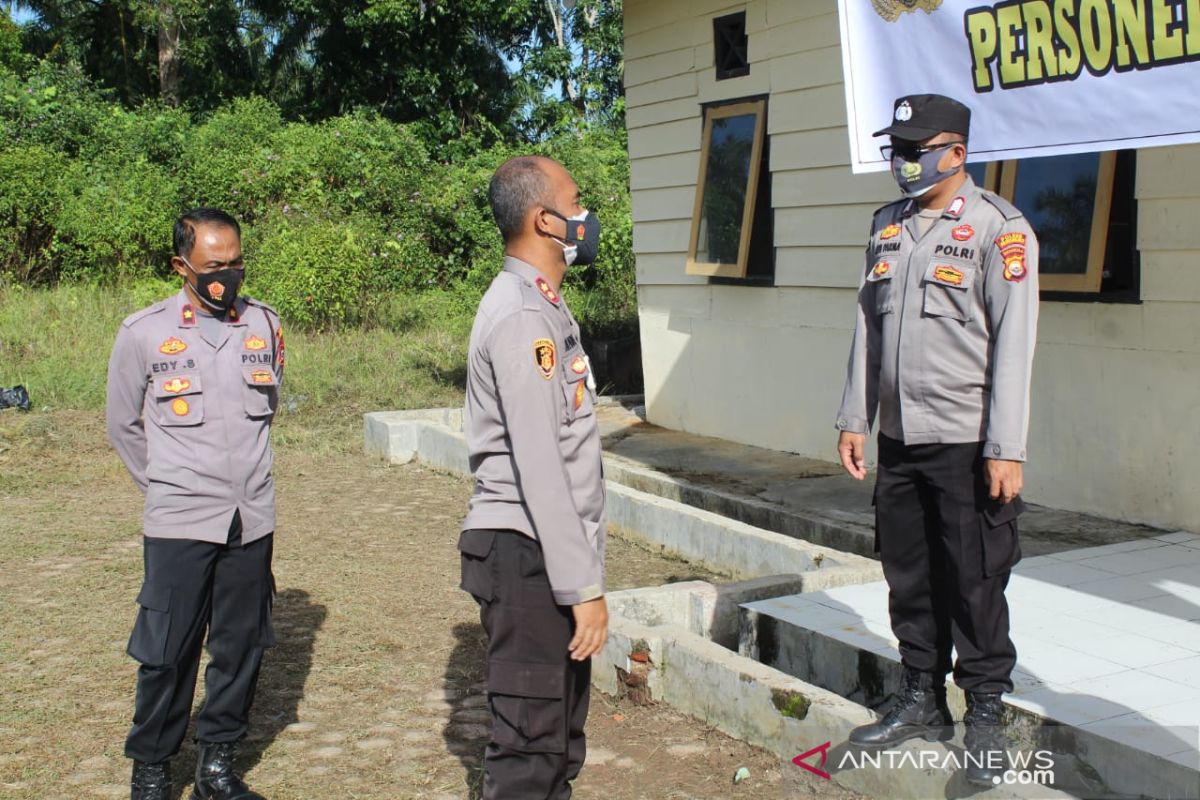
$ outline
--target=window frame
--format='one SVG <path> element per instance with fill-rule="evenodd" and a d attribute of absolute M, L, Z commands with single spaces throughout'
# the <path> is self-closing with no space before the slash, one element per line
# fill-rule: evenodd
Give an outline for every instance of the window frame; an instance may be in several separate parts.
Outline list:
<path fill-rule="evenodd" d="M 743 279 L 747 277 L 749 255 L 758 190 L 762 167 L 762 156 L 766 133 L 766 97 L 709 106 L 703 109 L 703 125 L 700 158 L 685 274 L 698 276 Z M 703 206 L 707 166 L 714 120 L 751 114 L 756 117 L 754 139 L 739 238 L 738 256 L 736 264 L 697 261 L 696 257 L 700 232 L 700 222 Z"/>
<path fill-rule="evenodd" d="M 1049 292 L 1062 292 L 1088 294 L 1099 294 L 1101 289 L 1112 203 L 1117 157 L 1117 151 L 1100 152 L 1089 242 L 1086 273 L 1052 274 L 1039 272 L 1039 282 L 1041 290 Z M 998 193 L 1010 202 L 1014 201 L 1021 160 L 1004 161 L 1000 173 Z"/>
<path fill-rule="evenodd" d="M 1043 301 L 1058 302 L 1096 302 L 1116 304 L 1140 303 L 1140 261 L 1135 239 L 1129 267 L 1132 287 L 1104 290 L 1104 270 L 1108 251 L 1117 173 L 1120 159 L 1127 154 L 1136 159 L 1137 150 L 1131 151 L 1106 151 L 1099 153 L 1101 158 L 1097 171 L 1097 187 L 1093 202 L 1092 228 L 1089 234 L 1088 269 L 1086 273 L 1066 274 L 1039 273 L 1040 296 Z M 987 162 L 983 187 L 1014 203 L 1017 175 L 1024 159 Z M 1136 227 L 1137 210 L 1135 197 L 1133 205 L 1131 224 Z"/>

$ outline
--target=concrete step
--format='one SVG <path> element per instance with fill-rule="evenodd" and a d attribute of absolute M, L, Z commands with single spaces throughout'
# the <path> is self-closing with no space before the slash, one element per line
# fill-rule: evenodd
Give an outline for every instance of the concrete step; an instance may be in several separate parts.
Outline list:
<path fill-rule="evenodd" d="M 1005 696 L 1005 730 L 1012 744 L 1028 758 L 1038 749 L 1053 753 L 1054 788 L 1077 797 L 1200 798 L 1198 719 L 1172 723 L 1179 715 L 1156 718 L 1155 712 L 1120 705 L 1120 690 L 1104 697 L 1087 697 L 1038 677 L 1019 663 L 1014 676 L 1015 694 Z M 901 674 L 899 657 L 886 615 L 886 586 L 880 583 L 765 599 L 741 604 L 738 653 L 865 707 L 884 712 L 886 699 L 899 689 Z M 1073 663 L 1061 664 L 1062 676 L 1082 668 L 1103 669 L 1099 659 L 1071 650 Z M 965 702 L 961 691 L 951 684 L 946 694 L 954 718 L 961 720 Z M 1174 693 L 1162 696 L 1158 702 L 1169 703 L 1194 697 L 1193 688 L 1181 682 Z M 920 751 L 961 750 L 961 724 L 949 744 L 921 745 Z M 1130 670 L 1121 673 L 1132 694 L 1146 674 Z M 1027 636 L 1025 647 L 1018 638 L 1019 652 L 1051 651 Z M 1009 603 L 1021 604 L 1020 591 Z"/>

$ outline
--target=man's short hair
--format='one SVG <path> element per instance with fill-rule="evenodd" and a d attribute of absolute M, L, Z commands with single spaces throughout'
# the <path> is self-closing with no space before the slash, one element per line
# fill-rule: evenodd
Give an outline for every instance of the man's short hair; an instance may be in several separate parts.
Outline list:
<path fill-rule="evenodd" d="M 552 183 L 543 168 L 542 158 L 534 156 L 522 156 L 508 160 L 497 169 L 490 182 L 488 196 L 492 211 L 504 241 L 507 242 L 520 233 L 530 210 L 548 202 Z"/>
<path fill-rule="evenodd" d="M 202 225 L 213 225 L 233 229 L 241 237 L 240 226 L 236 219 L 224 211 L 209 207 L 199 207 L 191 210 L 182 215 L 175 224 L 173 232 L 173 251 L 176 256 L 190 256 L 195 244 L 195 230 Z"/>

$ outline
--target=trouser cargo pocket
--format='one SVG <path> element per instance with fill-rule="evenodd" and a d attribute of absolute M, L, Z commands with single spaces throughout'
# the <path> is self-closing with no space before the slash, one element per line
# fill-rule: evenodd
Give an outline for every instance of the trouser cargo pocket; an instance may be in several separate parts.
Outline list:
<path fill-rule="evenodd" d="M 565 669 L 562 665 L 540 664 L 493 661 L 489 664 L 490 673 L 488 682 L 489 698 L 493 720 L 492 740 L 495 745 L 515 751 L 530 753 L 565 753 L 567 740 L 566 702 L 564 697 Z"/>
<path fill-rule="evenodd" d="M 461 553 L 461 578 L 460 587 L 480 601 L 491 601 L 494 596 L 494 570 L 491 555 L 495 541 L 496 532 L 488 530 L 468 530 L 461 533 L 458 546 Z"/>
<path fill-rule="evenodd" d="M 1018 529 L 1018 516 L 1026 510 L 1023 502 L 1019 497 L 1006 504 L 996 504 L 994 500 L 980 516 L 983 558 L 982 570 L 984 577 L 993 577 L 1010 571 L 1019 561 L 1021 557 Z"/>
<path fill-rule="evenodd" d="M 171 626 L 170 603 L 171 591 L 170 586 L 147 581 L 143 586 L 137 598 L 140 609 L 127 648 L 127 653 L 141 664 L 154 667 L 168 665 L 173 661 L 168 652 L 168 640 Z"/>

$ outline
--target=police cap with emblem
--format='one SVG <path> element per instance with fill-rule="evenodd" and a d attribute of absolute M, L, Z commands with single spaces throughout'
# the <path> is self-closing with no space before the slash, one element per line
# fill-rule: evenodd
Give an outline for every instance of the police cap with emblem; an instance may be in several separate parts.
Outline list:
<path fill-rule="evenodd" d="M 949 97 L 935 94 L 902 96 L 895 101 L 892 124 L 874 133 L 873 136 L 887 135 L 910 141 L 921 141 L 943 132 L 960 133 L 964 138 L 968 136 L 971 112 L 967 106 Z"/>

